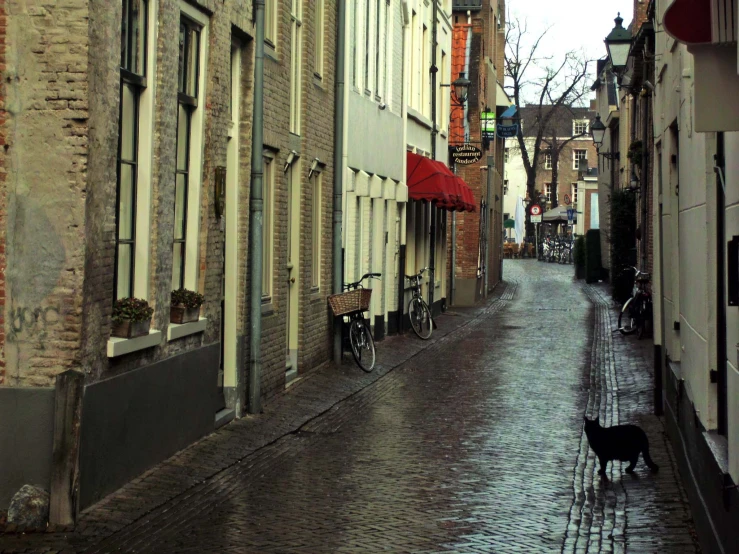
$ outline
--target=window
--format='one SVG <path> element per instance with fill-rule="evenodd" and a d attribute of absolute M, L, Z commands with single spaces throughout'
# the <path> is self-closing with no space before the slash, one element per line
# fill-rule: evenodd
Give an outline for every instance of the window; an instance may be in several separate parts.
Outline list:
<path fill-rule="evenodd" d="M 573 152 L 573 169 L 578 170 L 578 169 L 587 170 L 587 151 L 583 149 L 574 149 Z"/>
<path fill-rule="evenodd" d="M 447 104 L 450 100 L 450 95 L 448 94 L 439 93 L 437 96 L 439 104 L 440 124 L 441 131 L 443 132 L 447 130 L 449 122 L 449 117 L 447 114 Z M 447 67 L 448 62 L 446 53 L 442 49 L 441 56 L 441 68 L 440 79 L 444 79 L 443 76 L 447 75 L 448 68 Z M 439 89 L 442 91 L 445 89 Z"/>
<path fill-rule="evenodd" d="M 548 170 L 552 170 L 552 154 L 550 153 L 545 153 L 544 156 L 545 156 L 544 161 L 544 168 Z"/>
<path fill-rule="evenodd" d="M 115 299 L 134 296 L 137 210 L 137 188 L 139 177 L 139 153 L 140 111 L 141 97 L 146 89 L 146 64 L 148 24 L 147 18 L 148 0 L 123 0 L 120 80 L 120 108 L 119 137 L 116 200 L 116 218 Z"/>
<path fill-rule="evenodd" d="M 352 10 L 352 23 L 351 42 L 350 46 L 351 50 L 352 71 L 353 75 L 353 84 L 358 90 L 360 86 L 359 80 L 358 59 L 359 27 L 359 11 L 358 0 L 354 0 L 351 4 Z"/>
<path fill-rule="evenodd" d="M 505 148 L 504 151 L 504 162 L 507 163 L 509 162 L 510 150 L 510 148 Z"/>
<path fill-rule="evenodd" d="M 369 90 L 370 82 L 369 74 L 370 68 L 370 42 L 371 0 L 364 0 L 365 4 L 364 36 L 365 40 L 364 63 L 364 84 L 365 90 Z"/>
<path fill-rule="evenodd" d="M 276 45 L 277 27 L 277 20 L 278 0 L 265 0 L 265 41 L 274 47 Z"/>
<path fill-rule="evenodd" d="M 424 115 L 430 115 L 429 110 L 430 106 L 429 99 L 429 87 L 423 85 L 427 82 L 428 77 L 429 61 L 429 50 L 430 48 L 428 36 L 428 29 L 426 25 L 423 25 L 422 30 L 422 42 L 420 46 L 421 50 L 421 64 L 419 78 L 421 85 L 420 97 L 421 103 L 418 110 Z"/>
<path fill-rule="evenodd" d="M 300 135 L 301 95 L 302 46 L 302 0 L 292 0 L 291 5 L 291 77 L 290 100 L 290 132 L 297 135 Z"/>
<path fill-rule="evenodd" d="M 325 24 L 325 19 L 324 0 L 315 0 L 315 27 L 314 68 L 315 74 L 321 77 L 324 71 L 324 46 Z"/>
<path fill-rule="evenodd" d="M 508 193 L 509 187 L 509 180 L 507 179 L 505 179 L 503 183 L 504 183 L 503 191 L 504 195 Z"/>
<path fill-rule="evenodd" d="M 321 253 L 322 221 L 322 173 L 319 171 L 314 171 L 312 178 L 312 223 L 311 234 L 312 254 L 311 285 L 313 289 L 318 289 L 320 285 Z"/>
<path fill-rule="evenodd" d="M 374 89 L 375 95 L 379 100 L 381 92 L 380 86 L 381 64 L 381 38 L 382 32 L 380 24 L 381 22 L 381 17 L 382 7 L 385 1 L 386 0 L 376 0 L 376 9 L 375 18 L 376 22 L 375 29 L 375 63 L 374 82 L 375 84 Z"/>
<path fill-rule="evenodd" d="M 418 64 L 419 61 L 416 54 L 417 52 L 417 15 L 415 11 L 412 11 L 411 26 L 411 40 L 410 44 L 411 48 L 410 57 L 410 68 L 409 105 L 415 109 L 420 103 L 418 99 L 420 88 L 417 82 Z"/>
<path fill-rule="evenodd" d="M 551 202 L 551 191 L 552 187 L 551 183 L 545 183 L 544 188 L 544 192 L 546 199 L 547 202 Z"/>
<path fill-rule="evenodd" d="M 588 120 L 574 120 L 573 123 L 573 136 L 582 135 L 588 132 Z"/>
<path fill-rule="evenodd" d="M 572 193 L 571 195 L 573 205 L 577 205 L 578 192 L 577 183 L 572 183 Z"/>
<path fill-rule="evenodd" d="M 202 157 L 203 111 L 200 107 L 200 97 L 205 77 L 202 43 L 207 43 L 206 30 L 207 18 L 185 3 L 181 3 L 181 12 L 179 35 L 178 90 L 175 184 L 175 212 L 173 250 L 172 289 L 185 288 L 195 290 L 198 268 L 198 241 L 200 217 L 200 197 Z"/>
<path fill-rule="evenodd" d="M 272 291 L 273 244 L 273 216 L 274 210 L 273 193 L 275 185 L 275 160 L 271 153 L 265 152 L 264 161 L 264 168 L 262 186 L 263 210 L 263 223 L 262 242 L 263 254 L 262 277 L 262 301 L 271 301 Z"/>

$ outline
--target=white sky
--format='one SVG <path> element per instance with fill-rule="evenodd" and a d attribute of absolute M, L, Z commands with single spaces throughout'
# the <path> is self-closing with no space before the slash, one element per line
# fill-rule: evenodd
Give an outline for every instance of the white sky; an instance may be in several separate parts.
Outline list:
<path fill-rule="evenodd" d="M 582 50 L 588 59 L 595 60 L 604 57 L 607 53 L 603 40 L 611 31 L 614 26 L 614 19 L 620 11 L 624 27 L 628 27 L 633 17 L 634 0 L 506 0 L 506 8 L 511 19 L 515 16 L 522 20 L 527 19 L 529 35 L 533 42 L 548 26 L 552 26 L 542 43 L 542 52 L 548 52 L 555 57 L 553 61 L 561 60 L 565 52 L 573 50 Z M 595 79 L 595 66 L 593 62 L 591 76 L 587 80 L 592 83 Z"/>

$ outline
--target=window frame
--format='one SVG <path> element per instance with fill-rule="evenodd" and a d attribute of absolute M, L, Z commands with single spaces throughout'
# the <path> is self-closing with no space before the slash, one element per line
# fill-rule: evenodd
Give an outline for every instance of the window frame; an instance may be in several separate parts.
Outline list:
<path fill-rule="evenodd" d="M 142 73 L 138 74 L 129 69 L 130 65 L 124 59 L 125 52 L 131 52 L 123 45 L 125 8 L 124 3 L 121 21 L 121 44 L 118 137 L 116 173 L 115 240 L 113 301 L 126 297 L 119 295 L 120 222 L 122 145 L 123 141 L 123 90 L 126 85 L 136 87 L 136 100 L 133 128 L 133 159 L 128 161 L 134 168 L 131 172 L 132 182 L 130 224 L 130 238 L 125 239 L 125 244 L 130 245 L 130 266 L 128 271 L 126 295 L 145 299 L 149 297 L 151 214 L 151 194 L 154 122 L 154 108 L 156 80 L 146 78 L 156 74 L 156 42 L 154 33 L 157 26 L 157 2 L 150 0 L 142 0 L 144 23 L 142 53 Z"/>
<path fill-rule="evenodd" d="M 577 119 L 573 121 L 572 136 L 587 135 L 589 127 L 589 121 L 585 119 Z M 580 132 L 577 131 L 578 125 L 584 125 L 584 130 Z"/>
<path fill-rule="evenodd" d="M 323 228 L 322 216 L 323 212 L 322 208 L 323 204 L 323 173 L 320 164 L 313 172 L 311 179 L 311 250 L 312 254 L 311 267 L 311 291 L 316 292 L 320 290 L 321 284 L 321 257 L 322 249 L 321 240 Z"/>
<path fill-rule="evenodd" d="M 553 169 L 552 158 L 552 154 L 548 152 L 544 152 L 544 169 L 547 170 L 551 170 Z"/>
<path fill-rule="evenodd" d="M 276 0 L 265 0 L 265 42 L 275 50 L 277 47 L 277 24 L 278 18 L 277 13 L 279 9 L 279 2 Z"/>
<path fill-rule="evenodd" d="M 577 206 L 578 190 L 578 184 L 576 183 L 572 183 L 572 192 L 571 190 L 572 197 L 571 195 L 573 205 Z"/>
<path fill-rule="evenodd" d="M 323 79 L 324 69 L 325 29 L 325 0 L 315 0 L 315 25 L 314 64 L 314 75 L 320 79 Z"/>
<path fill-rule="evenodd" d="M 546 199 L 547 197 L 547 202 L 551 202 L 552 201 L 551 197 L 552 189 L 552 183 L 544 183 L 544 192 Z"/>
<path fill-rule="evenodd" d="M 587 150 L 585 149 L 573 149 L 573 154 L 572 169 L 575 170 L 581 169 L 579 167 L 579 161 L 577 160 L 583 159 L 587 162 Z M 581 159 L 578 155 L 578 151 L 584 153 L 584 155 Z"/>
<path fill-rule="evenodd" d="M 303 0 L 291 0 L 291 9 L 290 16 L 291 22 L 290 91 L 290 115 L 289 128 L 291 133 L 299 136 L 301 133 L 301 117 L 302 79 L 303 57 L 302 53 L 303 9 Z"/>
<path fill-rule="evenodd" d="M 204 138 L 205 100 L 208 48 L 209 19 L 207 15 L 181 0 L 180 1 L 180 22 L 199 28 L 199 36 L 197 56 L 196 98 L 180 90 L 181 77 L 178 69 L 178 119 L 180 106 L 188 106 L 184 109 L 190 110 L 187 155 L 187 188 L 185 199 L 187 208 L 185 213 L 184 254 L 180 283 L 189 290 L 197 290 L 199 272 L 201 203 Z M 174 288 L 174 234 L 173 237 L 173 257 L 172 284 Z M 175 143 L 178 149 L 179 136 L 179 132 Z"/>

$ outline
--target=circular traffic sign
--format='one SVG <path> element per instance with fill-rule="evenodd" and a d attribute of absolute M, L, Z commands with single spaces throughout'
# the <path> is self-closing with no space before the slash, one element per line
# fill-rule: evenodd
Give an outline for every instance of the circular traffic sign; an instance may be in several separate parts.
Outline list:
<path fill-rule="evenodd" d="M 564 204 L 566 205 L 570 205 L 571 203 L 571 199 L 569 194 L 565 194 L 564 197 Z"/>
<path fill-rule="evenodd" d="M 530 207 L 530 214 L 533 215 L 541 215 L 542 211 L 541 207 L 535 204 Z"/>

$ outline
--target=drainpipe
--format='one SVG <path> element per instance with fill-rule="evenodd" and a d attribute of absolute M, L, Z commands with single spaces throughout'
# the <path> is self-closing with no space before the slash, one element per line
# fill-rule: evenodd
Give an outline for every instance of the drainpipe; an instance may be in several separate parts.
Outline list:
<path fill-rule="evenodd" d="M 641 261 L 642 271 L 647 271 L 648 265 L 648 245 L 647 230 L 648 204 L 647 191 L 648 177 L 647 173 L 649 164 L 648 156 L 649 152 L 648 141 L 648 122 L 650 94 L 646 89 L 642 94 L 642 151 L 640 192 L 641 193 Z M 648 76 L 647 67 L 648 64 L 644 63 L 644 81 L 646 81 Z"/>
<path fill-rule="evenodd" d="M 263 238 L 263 137 L 264 115 L 263 104 L 264 80 L 265 0 L 254 0 L 256 16 L 254 83 L 254 91 L 250 199 L 250 241 L 249 250 L 251 254 L 250 299 L 250 352 L 248 413 L 255 414 L 261 411 L 261 311 L 263 256 Z"/>
<path fill-rule="evenodd" d="M 431 156 L 433 160 L 436 160 L 437 140 L 438 131 L 436 117 L 436 106 L 437 94 L 436 87 L 437 83 L 436 76 L 438 70 L 436 64 L 438 4 L 438 0 L 432 0 L 433 7 L 432 12 L 431 57 L 430 77 L 431 95 Z M 430 206 L 430 246 L 429 269 L 429 307 L 433 315 L 434 294 L 435 284 L 435 266 L 436 228 L 437 210 L 436 205 L 432 203 Z"/>
<path fill-rule="evenodd" d="M 345 43 L 346 21 L 346 2 L 339 1 L 337 11 L 338 24 L 336 52 L 335 102 L 334 151 L 334 184 L 333 223 L 333 245 L 332 249 L 333 259 L 333 292 L 337 294 L 342 292 L 343 278 L 342 227 L 342 202 L 344 170 L 343 160 L 344 154 L 344 104 L 345 82 Z M 340 364 L 342 355 L 341 332 L 341 325 L 337 323 L 334 327 L 333 348 L 333 359 L 336 364 Z"/>
<path fill-rule="evenodd" d="M 493 207 L 493 179 L 494 159 L 494 155 L 487 155 L 487 204 L 486 208 L 487 212 L 486 222 L 487 226 L 486 233 L 485 258 L 484 265 L 485 269 L 484 288 L 484 292 L 483 297 L 487 297 L 488 291 L 490 267 L 489 260 L 490 246 L 492 242 L 492 224 L 491 226 Z"/>

